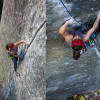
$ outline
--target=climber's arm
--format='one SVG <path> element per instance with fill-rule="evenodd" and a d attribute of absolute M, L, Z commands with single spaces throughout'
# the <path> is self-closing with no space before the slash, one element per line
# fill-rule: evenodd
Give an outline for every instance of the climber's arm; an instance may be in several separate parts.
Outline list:
<path fill-rule="evenodd" d="M 61 34 L 65 39 L 67 35 L 66 34 L 66 29 L 70 23 L 71 24 L 72 24 L 74 19 L 72 17 L 70 20 L 66 21 L 67 22 L 63 25 L 62 26 L 59 31 L 60 35 Z"/>
<path fill-rule="evenodd" d="M 67 28 L 69 24 L 68 20 L 60 29 L 59 32 L 64 38 L 67 36 L 66 33 L 66 28 Z"/>
<path fill-rule="evenodd" d="M 23 41 L 20 41 L 14 44 L 16 46 L 20 45 L 21 43 L 25 43 L 28 47 L 29 45 L 26 41 L 22 40 Z"/>
<path fill-rule="evenodd" d="M 92 34 L 97 28 L 99 24 L 100 15 L 100 11 L 96 19 L 96 20 L 93 25 L 93 26 L 86 34 L 83 39 L 84 43 L 85 41 L 86 43 Z"/>

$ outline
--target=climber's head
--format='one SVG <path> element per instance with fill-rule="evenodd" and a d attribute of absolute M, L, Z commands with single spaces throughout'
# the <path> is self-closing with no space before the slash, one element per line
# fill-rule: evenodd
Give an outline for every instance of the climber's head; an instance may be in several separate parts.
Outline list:
<path fill-rule="evenodd" d="M 80 36 L 78 35 L 77 35 L 73 38 L 72 43 L 72 49 L 76 51 L 81 50 L 83 46 L 83 42 Z"/>
<path fill-rule="evenodd" d="M 10 43 L 6 45 L 6 49 L 9 50 L 9 48 L 14 49 L 15 47 L 14 43 Z"/>
<path fill-rule="evenodd" d="M 77 36 L 74 37 L 72 43 L 73 55 L 74 60 L 78 60 L 80 57 L 80 50 L 81 50 L 83 46 L 83 42 L 81 38 L 77 35 Z"/>
<path fill-rule="evenodd" d="M 72 42 L 72 49 L 76 51 L 81 50 L 83 46 L 83 43 L 81 39 L 74 39 Z"/>
<path fill-rule="evenodd" d="M 78 51 L 73 51 L 73 56 L 74 60 L 78 60 L 80 57 L 80 52 Z"/>

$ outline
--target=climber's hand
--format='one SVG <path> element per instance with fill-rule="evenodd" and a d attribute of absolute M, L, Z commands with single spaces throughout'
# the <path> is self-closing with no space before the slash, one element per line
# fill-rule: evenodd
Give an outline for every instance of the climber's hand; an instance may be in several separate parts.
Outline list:
<path fill-rule="evenodd" d="M 72 18 L 68 21 L 70 25 L 71 24 L 74 22 L 74 18 Z"/>
<path fill-rule="evenodd" d="M 27 44 L 27 47 L 30 47 L 30 44 Z"/>

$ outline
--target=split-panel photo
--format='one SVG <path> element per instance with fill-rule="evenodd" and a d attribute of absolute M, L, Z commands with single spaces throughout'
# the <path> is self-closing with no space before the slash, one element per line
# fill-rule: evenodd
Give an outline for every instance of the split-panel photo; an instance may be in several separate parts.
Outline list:
<path fill-rule="evenodd" d="M 96 0 L 47 0 L 46 5 L 46 16 L 47 22 L 46 31 L 47 37 L 46 52 L 46 99 L 49 100 L 98 100 L 100 99 L 99 95 L 100 83 L 100 31 L 100 26 L 99 22 L 100 18 L 100 1 Z"/>

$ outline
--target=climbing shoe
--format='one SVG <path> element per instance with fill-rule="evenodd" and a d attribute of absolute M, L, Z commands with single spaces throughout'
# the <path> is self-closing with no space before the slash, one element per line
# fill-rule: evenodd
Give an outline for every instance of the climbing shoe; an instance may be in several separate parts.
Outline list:
<path fill-rule="evenodd" d="M 20 76 L 20 74 L 16 72 L 15 72 L 17 76 Z"/>

